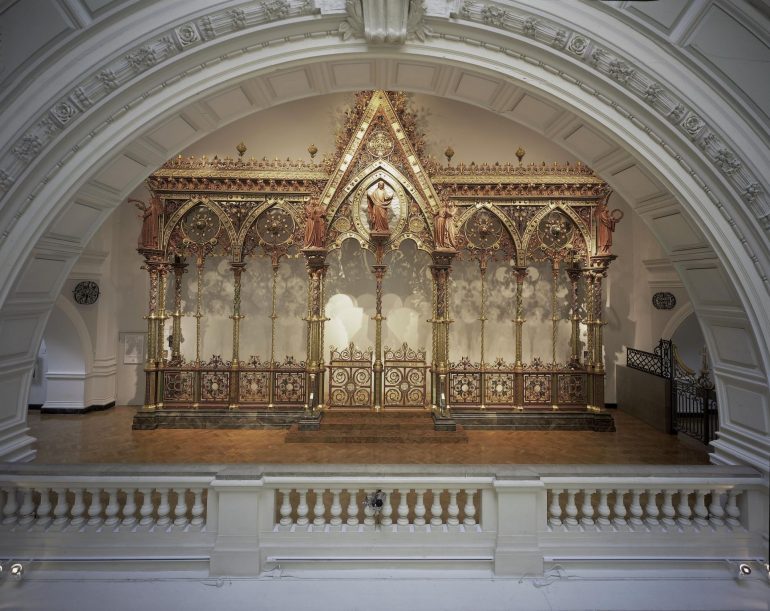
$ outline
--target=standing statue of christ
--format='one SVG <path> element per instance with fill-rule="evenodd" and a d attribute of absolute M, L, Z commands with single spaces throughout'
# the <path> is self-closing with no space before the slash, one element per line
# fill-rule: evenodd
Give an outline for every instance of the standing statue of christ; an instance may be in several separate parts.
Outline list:
<path fill-rule="evenodd" d="M 369 228 L 372 233 L 386 234 L 390 232 L 387 213 L 394 195 L 390 190 L 386 188 L 384 180 L 379 180 L 377 184 L 377 188 L 367 193 Z"/>

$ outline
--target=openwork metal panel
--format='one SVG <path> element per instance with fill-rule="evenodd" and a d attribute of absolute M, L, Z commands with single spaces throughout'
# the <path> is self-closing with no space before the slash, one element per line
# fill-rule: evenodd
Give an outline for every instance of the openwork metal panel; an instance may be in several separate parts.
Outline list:
<path fill-rule="evenodd" d="M 451 363 L 449 375 L 449 404 L 453 406 L 479 406 L 481 402 L 481 372 L 479 363 L 471 363 L 467 357 L 463 357 L 459 363 Z"/>
<path fill-rule="evenodd" d="M 332 347 L 330 357 L 329 392 L 329 407 L 368 407 L 372 405 L 372 356 L 373 352 L 371 348 L 367 350 L 359 350 L 351 342 L 348 347 L 342 350 Z"/>
<path fill-rule="evenodd" d="M 557 379 L 558 397 L 557 404 L 585 404 L 587 399 L 587 391 L 586 376 L 583 374 L 558 374 Z"/>
<path fill-rule="evenodd" d="M 201 374 L 201 402 L 222 403 L 228 402 L 229 398 L 230 374 L 229 370 L 221 370 L 219 371 L 203 371 Z"/>
<path fill-rule="evenodd" d="M 164 374 L 164 401 L 169 402 L 193 402 L 194 372 L 190 371 L 166 371 Z"/>
<path fill-rule="evenodd" d="M 426 403 L 426 373 L 425 350 L 412 350 L 405 342 L 400 349 L 394 350 L 386 347 L 384 353 L 384 407 L 424 407 Z"/>
<path fill-rule="evenodd" d="M 246 403 L 264 404 L 267 405 L 270 401 L 270 370 L 262 370 L 260 371 L 240 371 L 239 376 L 239 401 Z"/>
<path fill-rule="evenodd" d="M 515 377 L 513 372 L 506 372 L 494 371 L 486 373 L 485 388 L 485 401 L 488 406 L 511 405 L 515 404 Z"/>
<path fill-rule="evenodd" d="M 300 404 L 305 402 L 305 374 L 304 370 L 297 370 L 295 371 L 275 371 L 274 374 L 274 395 L 276 404 Z"/>
<path fill-rule="evenodd" d="M 551 374 L 524 374 L 524 404 L 544 404 L 551 403 Z"/>

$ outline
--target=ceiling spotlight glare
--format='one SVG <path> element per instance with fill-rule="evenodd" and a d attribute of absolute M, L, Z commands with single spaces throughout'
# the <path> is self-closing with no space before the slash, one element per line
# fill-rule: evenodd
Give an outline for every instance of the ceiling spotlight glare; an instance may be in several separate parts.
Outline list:
<path fill-rule="evenodd" d="M 20 563 L 15 563 L 10 566 L 9 574 L 14 578 L 18 580 L 22 578 L 24 571 L 24 566 Z"/>
<path fill-rule="evenodd" d="M 746 563 L 741 563 L 738 567 L 738 574 L 739 578 L 745 577 L 751 575 L 752 569 L 750 565 Z"/>

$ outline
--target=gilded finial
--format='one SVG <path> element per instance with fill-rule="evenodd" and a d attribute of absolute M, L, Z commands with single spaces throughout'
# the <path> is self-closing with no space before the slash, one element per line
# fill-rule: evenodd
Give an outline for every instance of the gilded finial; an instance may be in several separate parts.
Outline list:
<path fill-rule="evenodd" d="M 236 151 L 238 152 L 239 158 L 242 158 L 245 153 L 247 149 L 246 145 L 241 141 L 236 147 Z"/>
<path fill-rule="evenodd" d="M 520 145 L 517 150 L 516 149 L 515 154 L 520 164 L 521 164 L 524 157 L 526 153 L 525 149 L 523 149 Z"/>
<path fill-rule="evenodd" d="M 455 153 L 455 152 L 451 146 L 448 146 L 445 151 L 444 154 L 446 156 L 448 164 L 451 164 L 451 160 Z"/>
<path fill-rule="evenodd" d="M 307 150 L 311 157 L 313 160 L 318 151 L 318 148 L 313 144 L 311 144 L 307 149 Z"/>

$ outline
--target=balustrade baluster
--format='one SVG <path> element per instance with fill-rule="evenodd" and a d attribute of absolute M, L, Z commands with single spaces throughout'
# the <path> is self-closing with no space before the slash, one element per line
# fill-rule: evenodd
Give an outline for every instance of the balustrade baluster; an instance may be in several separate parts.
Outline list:
<path fill-rule="evenodd" d="M 152 494 L 153 489 L 149 488 L 138 489 L 142 494 L 143 497 L 140 509 L 140 525 L 144 526 L 148 526 L 152 525 L 154 521 L 152 515 L 153 511 Z"/>
<path fill-rule="evenodd" d="M 313 524 L 317 526 L 323 526 L 326 524 L 325 515 L 325 506 L 323 497 L 325 489 L 315 489 L 315 502 L 313 510 L 314 516 Z"/>
<path fill-rule="evenodd" d="M 160 526 L 164 527 L 170 524 L 171 520 L 169 516 L 170 512 L 170 506 L 168 498 L 169 494 L 169 488 L 164 488 L 159 490 L 160 495 L 160 499 L 157 511 L 158 518 L 156 524 Z"/>
<path fill-rule="evenodd" d="M 122 512 L 123 517 L 121 524 L 128 527 L 133 526 L 137 521 L 136 515 L 137 507 L 135 498 L 136 488 L 127 488 L 123 490 L 126 497 Z"/>
<path fill-rule="evenodd" d="M 105 490 L 108 494 L 108 501 L 105 510 L 105 518 L 104 524 L 108 526 L 118 525 L 119 519 L 117 515 L 119 511 L 119 506 L 117 496 L 118 488 L 110 488 Z"/>
<path fill-rule="evenodd" d="M 567 498 L 565 511 L 566 517 L 564 521 L 567 526 L 575 526 L 579 523 L 576 518 L 578 511 L 575 501 L 575 496 L 578 490 L 570 489 L 567 492 Z"/>
<path fill-rule="evenodd" d="M 53 511 L 54 517 L 53 524 L 58 527 L 62 527 L 67 523 L 68 519 L 67 514 L 69 509 L 66 498 L 67 488 L 57 488 L 52 490 L 56 493 L 57 500 Z"/>
<path fill-rule="evenodd" d="M 383 490 L 384 494 L 383 506 L 381 510 L 381 516 L 380 523 L 384 526 L 390 526 L 393 522 L 392 517 L 393 508 L 391 502 L 391 498 L 392 490 Z"/>
<path fill-rule="evenodd" d="M 375 509 L 367 503 L 364 507 L 364 517 L 363 524 L 366 526 L 375 526 Z"/>
<path fill-rule="evenodd" d="M 645 523 L 650 526 L 656 526 L 660 523 L 658 519 L 659 511 L 657 504 L 657 497 L 658 491 L 647 489 L 646 493 L 647 495 L 646 504 L 644 509 L 645 515 Z"/>
<path fill-rule="evenodd" d="M 24 488 L 21 506 L 19 508 L 18 513 L 19 515 L 18 524 L 24 526 L 31 524 L 35 518 L 34 514 L 33 489 L 31 488 Z"/>
<path fill-rule="evenodd" d="M 598 516 L 596 523 L 601 526 L 608 526 L 612 523 L 609 518 L 611 512 L 608 502 L 608 496 L 611 490 L 603 489 L 599 489 L 599 501 L 597 510 Z"/>
<path fill-rule="evenodd" d="M 188 510 L 186 496 L 187 488 L 177 489 L 177 502 L 174 508 L 174 516 L 173 525 L 179 528 L 183 528 L 188 525 L 187 510 Z"/>
<path fill-rule="evenodd" d="M 291 517 L 292 509 L 290 501 L 290 489 L 280 489 L 279 491 L 282 496 L 279 510 L 281 517 L 278 523 L 283 526 L 289 526 L 292 522 Z"/>
<path fill-rule="evenodd" d="M 442 508 L 440 500 L 441 490 L 435 489 L 432 492 L 431 517 L 430 524 L 434 526 L 438 526 L 443 523 L 442 516 Z"/>
<path fill-rule="evenodd" d="M 421 526 L 426 524 L 426 521 L 424 517 L 426 512 L 426 508 L 423 501 L 425 492 L 427 492 L 423 489 L 420 490 L 416 489 L 415 491 L 416 495 L 416 499 L 414 511 L 415 516 L 414 520 L 414 524 Z"/>
<path fill-rule="evenodd" d="M 562 525 L 561 514 L 562 514 L 562 510 L 560 502 L 560 496 L 563 490 L 551 489 L 551 501 L 549 507 L 549 518 L 548 522 L 550 527 L 554 528 Z"/>
<path fill-rule="evenodd" d="M 74 496 L 73 503 L 71 507 L 71 517 L 70 524 L 74 526 L 80 526 L 85 522 L 85 518 L 83 517 L 86 507 L 84 501 L 84 489 L 80 488 L 73 489 Z"/>
<path fill-rule="evenodd" d="M 330 520 L 330 524 L 333 526 L 337 526 L 341 525 L 342 521 L 341 517 L 342 511 L 342 506 L 340 501 L 341 489 L 331 489 L 332 497 L 332 502 L 330 510 L 331 519 Z"/>
<path fill-rule="evenodd" d="M 640 502 L 640 497 L 643 490 L 637 489 L 632 489 L 632 497 L 629 509 L 630 517 L 629 522 L 634 526 L 639 526 L 643 524 L 642 515 L 643 517 L 643 509 Z"/>
<path fill-rule="evenodd" d="M 347 509 L 347 518 L 346 523 L 350 526 L 355 526 L 359 524 L 358 511 L 359 513 L 359 507 L 357 503 L 357 490 L 349 490 L 349 501 Z"/>
<path fill-rule="evenodd" d="M 661 522 L 667 527 L 674 526 L 676 523 L 675 519 L 676 511 L 673 505 L 672 497 L 675 491 L 670 489 L 663 490 L 663 500 L 661 509 L 663 517 L 662 516 Z"/>
<path fill-rule="evenodd" d="M 191 509 L 192 520 L 191 521 L 191 525 L 198 527 L 202 527 L 204 524 L 203 514 L 205 509 L 202 498 L 203 492 L 203 488 L 195 488 L 191 490 L 194 495 L 193 505 Z"/>
<path fill-rule="evenodd" d="M 703 489 L 695 490 L 696 499 L 695 497 L 695 503 L 693 509 L 694 516 L 693 520 L 697 526 L 704 527 L 708 525 L 708 510 L 705 504 L 705 496 L 708 491 Z"/>
<path fill-rule="evenodd" d="M 590 527 L 594 526 L 594 521 L 593 517 L 594 513 L 594 509 L 592 503 L 592 497 L 596 490 L 586 489 L 583 492 L 583 501 L 581 507 L 581 516 L 580 523 L 584 526 Z"/>
<path fill-rule="evenodd" d="M 458 518 L 460 509 L 457 500 L 457 496 L 460 490 L 456 489 L 449 489 L 449 502 L 447 510 L 448 516 L 447 523 L 452 526 L 459 525 L 459 520 Z"/>
<path fill-rule="evenodd" d="M 721 491 L 716 489 L 712 489 L 711 494 L 710 503 L 708 507 L 709 514 L 708 518 L 709 522 L 713 527 L 718 528 L 724 526 L 724 521 L 725 511 L 722 506 L 721 501 Z"/>
<path fill-rule="evenodd" d="M 298 489 L 299 498 L 299 502 L 297 507 L 297 511 L 298 517 L 296 523 L 297 525 L 302 526 L 308 525 L 309 521 L 308 515 L 309 507 L 307 503 L 307 497 L 308 489 Z"/>
<path fill-rule="evenodd" d="M 612 521 L 615 526 L 621 528 L 627 526 L 627 522 L 625 518 L 627 513 L 624 501 L 624 496 L 627 490 L 616 489 L 614 493 L 613 518 Z"/>
<path fill-rule="evenodd" d="M 678 516 L 676 520 L 681 527 L 689 527 L 692 523 L 691 521 L 692 511 L 690 507 L 689 498 L 693 491 L 691 490 L 679 490 L 679 501 L 677 507 Z"/>
<path fill-rule="evenodd" d="M 51 513 L 52 509 L 52 505 L 50 496 L 51 492 L 51 488 L 42 488 L 40 491 L 40 500 L 36 511 L 37 517 L 35 522 L 36 526 L 39 526 L 43 528 L 47 527 L 52 521 Z"/>
<path fill-rule="evenodd" d="M 399 489 L 399 504 L 397 510 L 398 515 L 397 524 L 400 525 L 408 525 L 408 516 L 409 510 L 407 501 L 409 489 Z"/>
<path fill-rule="evenodd" d="M 102 513 L 103 507 L 100 494 L 101 490 L 100 488 L 90 488 L 86 490 L 90 493 L 91 499 L 87 513 L 89 517 L 87 524 L 90 526 L 100 526 L 103 522 L 101 515 Z"/>
<path fill-rule="evenodd" d="M 730 527 L 736 527 L 740 526 L 740 510 L 737 504 L 737 498 L 742 492 L 734 488 L 731 488 L 728 493 L 728 498 L 726 506 L 726 512 L 727 516 L 726 521 Z"/>
<path fill-rule="evenodd" d="M 463 507 L 464 517 L 463 524 L 466 526 L 474 526 L 477 522 L 475 518 L 476 510 L 474 499 L 476 493 L 476 489 L 466 490 L 466 502 L 464 508 Z"/>

